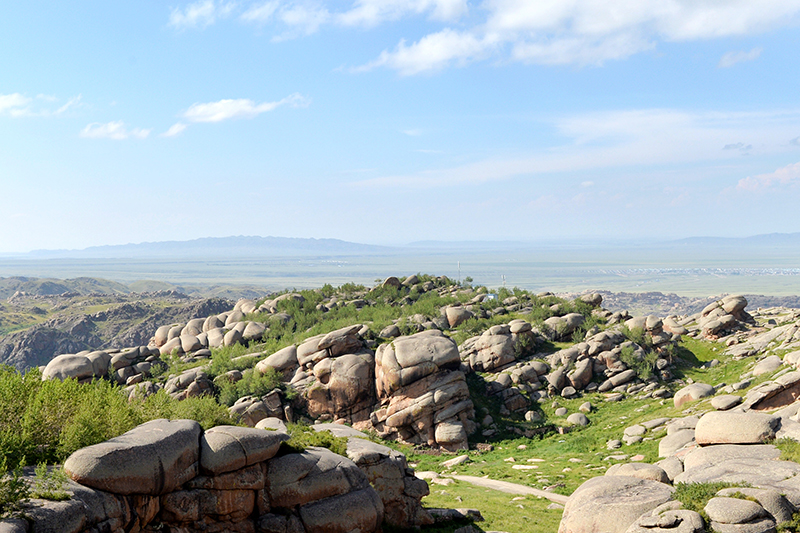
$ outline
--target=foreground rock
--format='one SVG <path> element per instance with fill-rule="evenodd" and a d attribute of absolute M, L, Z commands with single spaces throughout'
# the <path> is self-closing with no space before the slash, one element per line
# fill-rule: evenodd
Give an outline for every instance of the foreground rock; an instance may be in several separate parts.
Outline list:
<path fill-rule="evenodd" d="M 420 506 L 420 499 L 429 492 L 426 482 L 415 477 L 400 453 L 364 439 L 364 435 L 342 426 L 330 430 L 351 432 L 347 458 L 323 448 L 312 447 L 298 453 L 287 450 L 278 455 L 279 444 L 289 437 L 282 432 L 222 425 L 203 432 L 197 422 L 186 420 L 154 420 L 106 442 L 81 449 L 68 458 L 64 466 L 71 479 L 67 488 L 72 499 L 62 502 L 33 500 L 26 512 L 36 533 L 62 533 L 144 531 L 206 532 L 367 533 L 381 531 L 383 521 L 401 529 L 432 523 L 432 517 Z M 0 531 L 28 531 L 26 524 L 0 520 Z"/>
<path fill-rule="evenodd" d="M 666 484 L 650 480 L 632 477 L 611 475 L 593 478 L 582 484 L 570 497 L 565 506 L 558 533 L 589 533 L 593 532 L 614 533 L 624 533 L 638 519 L 647 512 L 670 500 L 674 489 Z"/>

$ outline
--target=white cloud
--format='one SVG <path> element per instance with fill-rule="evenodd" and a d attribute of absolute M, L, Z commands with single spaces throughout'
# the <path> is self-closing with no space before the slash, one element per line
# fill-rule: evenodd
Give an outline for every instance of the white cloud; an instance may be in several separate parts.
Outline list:
<path fill-rule="evenodd" d="M 199 0 L 182 9 L 178 8 L 173 8 L 169 18 L 169 25 L 179 29 L 192 28 L 204 28 L 216 22 L 217 18 L 224 18 L 228 17 L 236 6 L 235 2 L 229 2 L 210 0 Z"/>
<path fill-rule="evenodd" d="M 481 39 L 470 33 L 459 32 L 449 29 L 445 29 L 437 33 L 431 34 L 410 45 L 406 45 L 405 41 L 401 40 L 396 49 L 392 52 L 384 50 L 376 60 L 353 70 L 358 71 L 366 71 L 381 66 L 387 66 L 398 71 L 402 75 L 412 75 L 430 71 L 440 70 L 452 64 L 460 66 L 484 56 L 491 49 L 494 44 L 492 36 Z"/>
<path fill-rule="evenodd" d="M 19 93 L 13 93 L 5 95 L 0 94 L 0 114 L 7 113 L 12 116 L 19 116 L 25 113 L 29 105 L 32 101 L 32 99 Z"/>
<path fill-rule="evenodd" d="M 225 99 L 215 102 L 193 104 L 182 116 L 192 122 L 218 122 L 233 119 L 253 118 L 262 113 L 271 111 L 281 106 L 286 105 L 293 107 L 306 107 L 310 104 L 310 100 L 300 94 L 296 93 L 278 101 L 258 104 L 248 99 Z"/>
<path fill-rule="evenodd" d="M 51 106 L 58 103 L 59 98 L 49 95 L 37 95 L 35 99 L 23 95 L 19 93 L 4 95 L 0 94 L 0 115 L 6 113 L 13 117 L 50 117 L 62 115 L 69 110 L 81 106 L 81 95 L 69 99 L 66 103 L 54 109 Z M 46 102 L 44 107 L 35 102 Z"/>
<path fill-rule="evenodd" d="M 548 65 L 560 64 L 601 65 L 608 60 L 618 60 L 655 48 L 659 41 L 678 42 L 758 34 L 772 29 L 797 24 L 800 13 L 800 0 L 734 0 L 723 2 L 706 0 L 571 0 L 486 0 L 482 6 L 487 14 L 484 22 L 458 32 L 459 39 L 452 38 L 455 30 L 445 29 L 430 34 L 408 47 L 402 40 L 394 52 L 385 51 L 375 60 L 359 70 L 382 66 L 396 69 L 406 76 L 493 56 L 510 49 L 511 60 Z M 719 67 L 727 67 L 742 61 L 755 60 L 760 54 L 762 49 L 754 49 L 749 52 L 733 52 L 724 56 Z M 460 60 L 430 60 L 423 52 L 425 43 L 437 42 L 438 57 Z M 484 47 L 464 47 L 465 42 L 492 44 Z"/>
<path fill-rule="evenodd" d="M 123 140 L 131 137 L 141 139 L 148 137 L 151 131 L 150 129 L 135 128 L 128 130 L 123 121 L 113 121 L 108 123 L 93 123 L 89 124 L 80 132 L 80 136 L 86 138 L 106 138 L 116 140 Z"/>
<path fill-rule="evenodd" d="M 276 0 L 272 0 L 258 4 L 254 4 L 247 9 L 240 17 L 243 20 L 249 22 L 264 23 L 270 20 L 280 5 L 280 2 Z"/>
<path fill-rule="evenodd" d="M 737 184 L 736 189 L 745 192 L 755 192 L 767 190 L 779 186 L 786 186 L 800 183 L 800 163 L 794 163 L 778 169 L 771 173 L 762 174 L 754 176 L 749 176 L 740 180 Z"/>
<path fill-rule="evenodd" d="M 409 136 L 419 136 L 423 133 L 421 129 L 405 129 L 407 130 L 402 130 L 402 133 Z"/>
<path fill-rule="evenodd" d="M 763 50 L 762 48 L 755 48 L 748 52 L 741 51 L 729 52 L 723 55 L 718 65 L 718 68 L 728 68 L 738 63 L 752 61 L 760 57 Z"/>
<path fill-rule="evenodd" d="M 356 0 L 352 9 L 338 15 L 337 21 L 344 25 L 356 25 L 372 27 L 389 20 L 398 20 L 410 14 L 421 14 L 429 11 L 431 19 L 446 21 L 457 20 L 468 13 L 468 5 L 466 0 Z"/>
<path fill-rule="evenodd" d="M 327 8 L 318 5 L 296 4 L 287 6 L 281 7 L 276 16 L 284 24 L 290 28 L 287 32 L 273 38 L 274 41 L 281 41 L 304 35 L 310 35 L 317 32 L 320 26 L 331 21 L 331 15 Z"/>
<path fill-rule="evenodd" d="M 184 131 L 187 127 L 184 123 L 178 122 L 170 127 L 167 131 L 161 134 L 162 137 L 174 137 L 178 135 Z"/>

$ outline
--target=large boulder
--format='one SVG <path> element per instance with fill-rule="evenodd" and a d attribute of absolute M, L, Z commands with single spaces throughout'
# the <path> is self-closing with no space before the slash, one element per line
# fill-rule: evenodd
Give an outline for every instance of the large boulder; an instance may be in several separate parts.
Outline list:
<path fill-rule="evenodd" d="M 695 429 L 695 439 L 700 446 L 715 444 L 760 444 L 773 439 L 780 424 L 780 418 L 762 413 L 752 412 L 713 411 L 707 413 L 700 418 Z"/>
<path fill-rule="evenodd" d="M 467 447 L 467 434 L 474 430 L 474 413 L 464 373 L 460 369 L 460 360 L 458 350 L 454 342 L 435 329 L 409 336 L 396 338 L 392 343 L 379 346 L 376 356 L 375 376 L 377 393 L 381 408 L 371 415 L 371 421 L 376 430 L 385 437 L 399 439 L 407 442 L 441 447 L 453 451 Z"/>
<path fill-rule="evenodd" d="M 565 506 L 558 533 L 624 533 L 639 517 L 671 499 L 674 488 L 664 483 L 632 477 L 611 475 L 592 478 L 581 485 L 569 498 Z"/>
<path fill-rule="evenodd" d="M 673 399 L 674 405 L 677 408 L 688 402 L 715 395 L 715 390 L 713 386 L 701 383 L 693 383 L 682 388 L 676 392 Z"/>
<path fill-rule="evenodd" d="M 328 414 L 337 419 L 352 423 L 368 420 L 375 403 L 374 354 L 370 351 L 364 350 L 357 353 L 343 355 L 323 359 L 312 368 L 316 382 L 310 385 L 304 393 L 307 403 L 308 412 L 312 417 L 317 418 L 324 414 Z"/>
<path fill-rule="evenodd" d="M 197 422 L 190 420 L 174 420 L 157 419 L 143 424 L 118 437 L 76 451 L 64 462 L 64 469 L 73 480 L 90 487 L 119 494 L 138 494 L 157 495 L 172 491 L 197 475 L 200 454 L 199 447 L 201 428 Z"/>
<path fill-rule="evenodd" d="M 49 362 L 42 373 L 42 380 L 55 379 L 64 380 L 70 378 L 79 380 L 91 379 L 95 374 L 95 366 L 92 361 L 84 355 L 70 354 L 63 354 L 55 357 Z"/>
<path fill-rule="evenodd" d="M 200 466 L 203 472 L 214 475 L 232 471 L 264 461 L 273 457 L 277 452 L 281 443 L 289 438 L 287 434 L 274 431 L 234 426 L 217 426 L 206 431 L 200 438 Z"/>

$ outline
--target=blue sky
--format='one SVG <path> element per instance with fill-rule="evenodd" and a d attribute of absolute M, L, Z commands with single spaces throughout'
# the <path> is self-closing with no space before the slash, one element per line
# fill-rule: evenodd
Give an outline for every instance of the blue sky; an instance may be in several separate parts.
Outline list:
<path fill-rule="evenodd" d="M 598 238 L 667 239 L 701 235 L 732 236 L 799 231 L 800 161 L 800 0 L 719 1 L 701 0 L 546 0 L 366 0 L 344 1 L 227 0 L 51 3 L 33 0 L 0 5 L 0 200 L 0 252 L 235 235 L 335 238 L 378 244 L 400 244 L 418 240 L 520 240 Z"/>

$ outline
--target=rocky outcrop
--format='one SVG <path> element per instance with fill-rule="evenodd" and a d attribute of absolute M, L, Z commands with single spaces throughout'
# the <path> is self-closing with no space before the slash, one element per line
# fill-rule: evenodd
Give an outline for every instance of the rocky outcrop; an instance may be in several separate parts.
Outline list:
<path fill-rule="evenodd" d="M 372 424 L 382 436 L 416 444 L 426 444 L 454 451 L 468 448 L 467 435 L 474 430 L 474 413 L 464 373 L 460 369 L 461 362 L 458 349 L 454 342 L 437 330 L 430 330 L 409 336 L 399 337 L 390 343 L 379 346 L 375 358 L 376 393 L 381 408 L 371 414 Z"/>
<path fill-rule="evenodd" d="M 431 524 L 434 520 L 422 506 L 421 499 L 429 493 L 428 485 L 424 480 L 417 478 L 409 467 L 403 454 L 387 447 L 368 440 L 366 435 L 351 428 L 337 424 L 318 424 L 313 426 L 314 431 L 329 431 L 338 437 L 347 437 L 347 456 L 366 474 L 367 478 L 380 497 L 384 507 L 384 517 L 386 523 L 396 527 L 420 526 Z"/>
<path fill-rule="evenodd" d="M 373 483 L 380 485 L 383 479 L 377 474 L 388 474 L 383 492 L 388 502 L 398 502 L 407 489 L 414 494 L 425 492 L 425 483 L 409 474 L 404 457 L 396 452 L 363 448 L 352 453 L 363 465 L 357 464 L 324 448 L 309 448 L 304 451 L 277 454 L 280 443 L 289 437 L 283 433 L 229 426 L 213 428 L 203 433 L 197 422 L 156 420 L 142 425 L 115 439 L 77 451 L 65 462 L 65 469 L 72 479 L 67 488 L 71 499 L 64 502 L 33 500 L 25 511 L 35 532 L 68 533 L 142 531 L 222 532 L 245 533 L 261 532 L 334 533 L 380 531 L 384 516 L 384 504 L 365 471 L 373 474 Z M 399 527 L 409 527 L 418 516 L 404 516 L 395 506 L 393 513 Z M 15 526 L 13 522 L 0 522 L 0 529 Z"/>
<path fill-rule="evenodd" d="M 534 354 L 538 339 L 537 335 L 533 332 L 531 324 L 523 320 L 514 320 L 506 324 L 492 326 L 479 336 L 473 337 L 464 342 L 459 348 L 461 359 L 466 362 L 473 371 L 486 372 L 501 370 L 514 362 L 519 358 Z"/>

